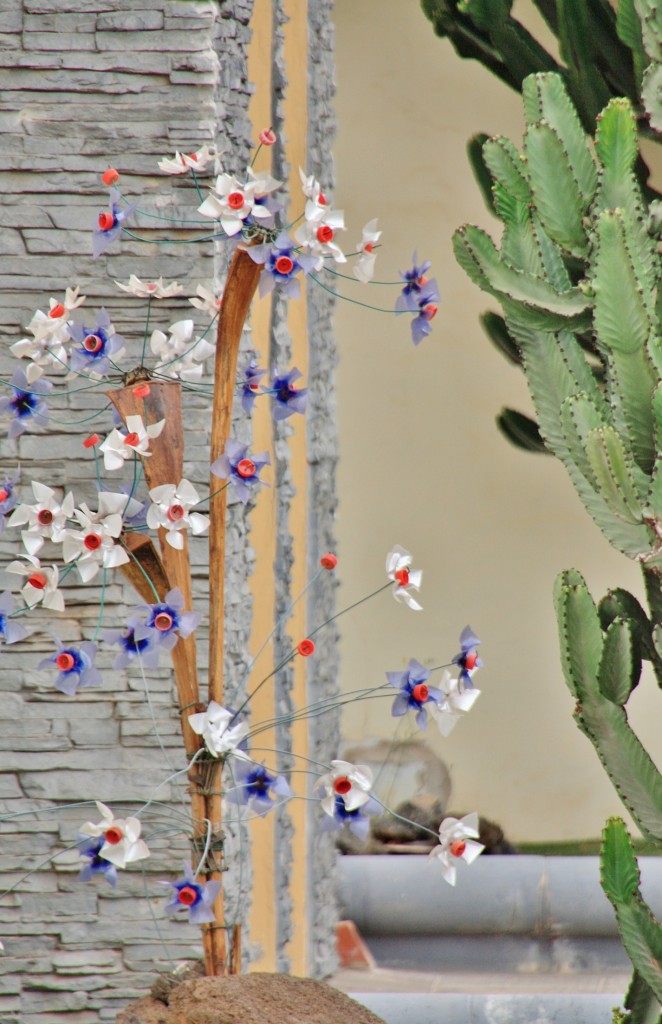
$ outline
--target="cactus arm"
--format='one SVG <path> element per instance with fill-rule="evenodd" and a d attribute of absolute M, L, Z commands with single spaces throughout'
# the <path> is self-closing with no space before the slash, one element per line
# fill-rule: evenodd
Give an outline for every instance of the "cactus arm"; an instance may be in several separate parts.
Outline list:
<path fill-rule="evenodd" d="M 479 319 L 483 329 L 497 350 L 513 365 L 521 366 L 522 361 L 520 352 L 518 347 L 508 331 L 504 318 L 495 312 L 489 311 L 480 315 Z"/>
<path fill-rule="evenodd" d="M 562 57 L 568 68 L 570 87 L 586 128 L 590 130 L 596 116 L 610 98 L 610 90 L 597 64 L 597 39 L 592 30 L 591 20 L 588 9 L 591 5 L 573 0 L 557 0 L 560 51 Z"/>
<path fill-rule="evenodd" d="M 598 671 L 598 684 L 601 694 L 614 704 L 625 705 L 632 691 L 639 682 L 641 670 L 641 661 L 633 634 L 633 627 L 627 619 L 615 618 L 608 627 L 604 635 L 603 651 Z"/>
<path fill-rule="evenodd" d="M 640 875 L 630 838 L 621 818 L 609 818 L 603 833 L 603 840 L 601 852 L 601 880 L 604 891 L 615 909 L 621 938 L 638 975 L 650 988 L 658 1002 L 662 1002 L 662 927 L 640 895 Z"/>
<path fill-rule="evenodd" d="M 484 146 L 489 137 L 483 133 L 479 133 L 471 137 L 467 145 L 467 154 L 473 171 L 474 177 L 480 189 L 484 201 L 490 213 L 497 216 L 492 191 L 492 179 L 484 158 Z"/>
<path fill-rule="evenodd" d="M 618 433 L 612 427 L 608 426 L 590 432 L 586 440 L 586 455 L 599 491 L 609 509 L 616 515 L 628 523 L 637 524 L 642 522 L 641 504 L 635 483 L 635 466 Z"/>
<path fill-rule="evenodd" d="M 650 60 L 658 62 L 662 61 L 662 10 L 656 0 L 634 0 L 635 10 L 640 19 L 643 45 Z"/>
<path fill-rule="evenodd" d="M 624 1002 L 625 1009 L 629 1011 L 627 1017 L 621 1019 L 624 1024 L 662 1024 L 662 1016 L 660 1012 L 660 1005 L 652 990 L 643 979 L 635 969 Z"/>
<path fill-rule="evenodd" d="M 619 0 L 616 21 L 616 30 L 619 38 L 631 52 L 633 69 L 636 87 L 639 90 L 643 73 L 649 62 L 644 48 L 641 22 L 636 12 L 634 0 Z"/>
<path fill-rule="evenodd" d="M 513 143 L 505 137 L 498 136 L 486 139 L 483 147 L 483 154 L 484 162 L 494 178 L 508 193 L 521 202 L 528 204 L 531 200 L 531 189 L 524 172 L 524 163 Z"/>
<path fill-rule="evenodd" d="M 529 417 L 515 410 L 508 408 L 504 408 L 496 419 L 496 423 L 499 430 L 514 446 L 526 451 L 545 454 L 551 454 L 544 442 L 537 423 Z"/>
<path fill-rule="evenodd" d="M 586 257 L 588 244 L 583 225 L 583 218 L 587 205 L 558 132 L 543 120 L 528 127 L 525 135 L 524 150 L 528 176 L 537 213 L 548 236 L 566 251 L 579 258 Z"/>

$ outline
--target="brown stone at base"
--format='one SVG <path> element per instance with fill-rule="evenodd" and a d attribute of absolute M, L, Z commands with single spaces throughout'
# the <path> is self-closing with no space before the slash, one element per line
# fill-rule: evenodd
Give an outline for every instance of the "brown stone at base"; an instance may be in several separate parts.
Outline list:
<path fill-rule="evenodd" d="M 224 977 L 207 977 L 184 982 L 171 992 L 168 1006 L 150 996 L 140 999 L 118 1015 L 116 1024 L 384 1024 L 383 1020 L 345 994 L 321 982 L 278 974 L 259 973 Z"/>

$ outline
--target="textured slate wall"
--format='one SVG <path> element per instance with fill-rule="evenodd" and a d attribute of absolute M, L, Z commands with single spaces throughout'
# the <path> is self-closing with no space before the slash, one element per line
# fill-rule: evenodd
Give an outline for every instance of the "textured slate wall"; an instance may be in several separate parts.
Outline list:
<path fill-rule="evenodd" d="M 245 166 L 251 132 L 247 111 L 251 90 L 245 71 L 253 0 L 24 0 L 0 5 L 0 330 L 0 375 L 6 380 L 16 366 L 5 347 L 21 336 L 36 307 L 43 309 L 69 285 L 80 284 L 91 312 L 105 304 L 118 331 L 141 345 L 144 306 L 118 292 L 113 282 L 134 274 L 180 280 L 193 295 L 196 283 L 222 279 L 227 260 L 210 246 L 151 245 L 125 240 L 95 263 L 89 255 L 90 229 L 106 198 L 98 176 L 109 164 L 119 167 L 123 192 L 148 205 L 170 190 L 156 168 L 157 158 L 215 141 L 231 171 Z M 111 673 L 114 652 L 102 648 L 97 664 L 105 673 L 103 686 L 67 699 L 34 666 L 53 647 L 44 627 L 71 641 L 94 635 L 101 581 L 83 586 L 71 574 L 66 585 L 67 609 L 54 625 L 31 615 L 31 649 L 6 647 L 0 653 L 0 814 L 37 809 L 47 812 L 2 822 L 0 864 L 4 886 L 17 887 L 0 901 L 0 931 L 8 951 L 0 961 L 0 1020 L 25 1024 L 91 1024 L 114 1019 L 117 1009 L 146 988 L 157 969 L 199 953 L 199 929 L 165 920 L 157 879 L 174 876 L 186 844 L 170 831 L 181 795 L 172 781 L 159 790 L 152 831 L 162 828 L 145 871 L 122 872 L 116 893 L 101 880 L 91 886 L 78 884 L 76 851 L 60 853 L 51 867 L 24 874 L 74 842 L 77 823 L 95 816 L 89 808 L 53 811 L 60 803 L 95 798 L 135 808 L 167 776 L 166 754 L 176 771 L 184 764 L 176 717 L 172 713 L 172 676 L 167 664 L 148 676 L 160 747 L 139 673 Z M 22 463 L 26 477 L 73 489 L 77 500 L 93 497 L 90 454 L 80 445 L 81 422 L 107 403 L 97 391 L 82 391 L 57 404 L 47 444 L 34 432 L 0 446 L 3 469 Z M 327 300 L 311 298 L 311 389 L 315 397 L 308 428 L 313 482 L 319 494 L 311 521 L 311 563 L 332 544 L 333 476 L 336 455 L 333 434 L 332 340 Z M 226 658 L 229 698 L 239 690 L 252 614 L 247 581 L 253 560 L 245 508 L 229 503 Z M 328 150 L 320 144 L 330 126 L 331 54 L 321 55 L 317 43 L 311 83 L 311 112 L 319 121 L 311 138 L 312 168 L 329 182 Z M 327 842 L 314 886 L 318 974 L 332 965 L 331 853 Z M 194 395 L 188 399 L 186 475 L 204 488 L 207 474 L 207 400 Z M 135 598 L 115 574 L 105 590 L 104 627 L 116 626 Z M 194 599 L 203 611 L 206 544 L 193 543 Z M 330 0 L 311 2 L 311 31 L 327 46 Z M 327 617 L 333 602 L 333 582 L 325 578 L 324 589 L 311 596 L 311 614 Z M 177 180 L 169 213 L 198 204 L 190 182 Z M 152 312 L 152 328 L 186 315 L 178 303 L 166 299 Z M 325 695 L 336 681 L 332 648 L 316 684 Z M 274 313 L 272 353 L 286 344 L 280 304 Z M 0 562 L 16 556 L 15 532 L 0 534 Z M 278 536 L 287 543 L 287 487 L 283 489 Z M 287 936 L 289 905 L 284 897 L 279 928 L 283 942 Z M 138 217 L 134 230 L 148 238 L 153 234 L 151 221 Z M 287 480 L 287 451 L 279 440 L 279 476 Z M 248 440 L 250 428 L 238 411 L 234 433 Z M 205 632 L 199 629 L 202 679 L 206 659 Z M 314 740 L 321 760 L 325 742 L 321 735 Z M 250 353 L 251 339 L 247 330 L 243 348 Z M 251 877 L 244 867 L 242 887 Z"/>

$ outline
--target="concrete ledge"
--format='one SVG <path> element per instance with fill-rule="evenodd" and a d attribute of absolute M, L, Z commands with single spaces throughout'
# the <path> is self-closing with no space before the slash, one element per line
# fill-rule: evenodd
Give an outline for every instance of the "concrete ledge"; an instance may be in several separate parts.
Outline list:
<path fill-rule="evenodd" d="M 537 937 L 580 936 L 613 937 L 617 932 L 613 911 L 600 886 L 598 857 L 489 856 L 480 858 L 468 868 L 460 862 L 456 888 L 445 884 L 436 864 L 424 855 L 384 856 L 344 856 L 339 859 L 339 898 L 343 916 L 352 919 L 365 936 L 452 935 L 532 935 Z M 662 915 L 662 858 L 640 858 L 643 895 L 658 916 Z"/>
<path fill-rule="evenodd" d="M 622 1000 L 610 994 L 588 995 L 477 995 L 418 993 L 353 993 L 352 997 L 383 1018 L 386 1024 L 506 1024 L 590 1024 L 603 1024 L 611 1019 L 611 1008 Z"/>

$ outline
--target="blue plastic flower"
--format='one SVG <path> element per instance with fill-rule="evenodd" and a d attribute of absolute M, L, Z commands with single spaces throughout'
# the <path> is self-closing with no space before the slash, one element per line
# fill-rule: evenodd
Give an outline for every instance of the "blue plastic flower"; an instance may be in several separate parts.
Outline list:
<path fill-rule="evenodd" d="M 370 816 L 380 813 L 383 809 L 381 805 L 374 797 L 370 797 L 366 802 L 356 809 L 348 810 L 342 796 L 337 796 L 334 803 L 332 816 L 326 813 L 320 823 L 320 831 L 324 832 L 341 830 L 346 826 L 359 840 L 364 841 L 368 838 L 370 827 Z"/>
<path fill-rule="evenodd" d="M 15 474 L 11 477 L 7 476 L 4 477 L 0 486 L 0 534 L 4 530 L 8 515 L 13 511 L 16 506 L 16 498 L 13 492 L 16 485 L 20 477 L 20 470 L 17 470 Z"/>
<path fill-rule="evenodd" d="M 275 804 L 274 796 L 285 798 L 291 796 L 291 788 L 283 776 L 270 774 L 264 766 L 256 764 L 250 761 L 236 760 L 233 763 L 233 780 L 236 785 L 226 793 L 227 800 L 240 806 L 248 806 L 250 810 L 261 816 L 266 815 Z"/>
<path fill-rule="evenodd" d="M 301 372 L 295 367 L 283 376 L 278 376 L 275 372 L 272 380 L 270 391 L 273 395 L 273 400 L 272 414 L 275 421 L 283 420 L 296 413 L 304 413 L 307 406 L 308 392 L 307 388 L 297 388 L 293 386 L 295 381 L 302 377 Z"/>
<path fill-rule="evenodd" d="M 262 378 L 268 371 L 259 367 L 256 360 L 251 359 L 243 371 L 242 391 L 241 404 L 245 412 L 250 415 L 252 412 L 259 388 L 259 383 Z"/>
<path fill-rule="evenodd" d="M 387 672 L 386 676 L 390 684 L 400 691 L 393 704 L 391 712 L 392 716 L 402 716 L 410 709 L 416 710 L 416 724 L 421 728 L 425 728 L 427 724 L 427 713 L 424 706 L 429 702 L 439 702 L 444 696 L 441 690 L 428 686 L 426 682 L 431 672 L 416 660 L 411 658 L 407 668 L 404 672 Z"/>
<path fill-rule="evenodd" d="M 42 670 L 55 668 L 58 672 L 55 682 L 55 687 L 62 692 L 71 696 L 75 694 L 79 688 L 85 688 L 98 685 L 102 682 L 101 673 L 93 666 L 97 651 L 97 644 L 85 641 L 81 643 L 78 647 L 59 644 L 59 649 L 55 654 L 39 663 L 38 668 Z"/>
<path fill-rule="evenodd" d="M 198 613 L 184 611 L 184 597 L 179 588 L 174 588 L 166 594 L 164 602 L 151 605 L 144 605 L 128 618 L 127 624 L 133 631 L 133 639 L 136 644 L 149 639 L 155 644 L 168 651 L 176 645 L 179 636 L 187 638 L 200 623 L 202 616 Z"/>
<path fill-rule="evenodd" d="M 431 322 L 438 310 L 438 305 L 440 298 L 436 279 L 431 279 L 422 288 L 418 297 L 418 315 L 412 319 L 411 325 L 412 339 L 414 345 L 418 345 L 432 331 Z"/>
<path fill-rule="evenodd" d="M 270 455 L 266 452 L 248 456 L 249 446 L 242 444 L 230 438 L 225 445 L 224 454 L 214 461 L 210 468 L 212 474 L 222 479 L 227 479 L 233 486 L 240 501 L 246 503 L 260 486 L 269 486 L 266 482 L 261 480 L 259 475 L 261 470 L 270 463 Z"/>
<path fill-rule="evenodd" d="M 111 189 L 109 195 L 109 209 L 98 216 L 97 228 L 94 230 L 92 244 L 94 259 L 102 254 L 111 243 L 118 237 L 122 230 L 122 225 L 135 209 L 137 205 L 120 206 L 121 196 L 117 189 Z"/>
<path fill-rule="evenodd" d="M 466 626 L 460 636 L 461 651 L 452 658 L 452 663 L 457 664 L 460 668 L 458 680 L 460 688 L 473 688 L 472 676 L 473 672 L 483 667 L 483 661 L 477 656 L 477 648 L 481 640 L 474 634 L 470 626 Z"/>
<path fill-rule="evenodd" d="M 78 881 L 90 881 L 95 875 L 102 874 L 113 888 L 116 886 L 117 874 L 115 866 L 109 861 L 100 856 L 100 852 L 106 841 L 105 835 L 94 837 L 82 836 L 77 846 L 83 859 L 87 859 L 88 863 L 83 866 L 78 876 Z"/>
<path fill-rule="evenodd" d="M 286 295 L 295 299 L 300 298 L 300 285 L 297 275 L 301 272 L 307 275 L 314 267 L 316 259 L 299 253 L 293 241 L 285 232 L 280 232 L 274 243 L 249 247 L 246 251 L 255 262 L 263 265 L 263 271 L 260 277 L 259 286 L 260 298 L 268 294 L 277 287 Z"/>
<path fill-rule="evenodd" d="M 396 312 L 404 312 L 408 311 L 418 313 L 419 309 L 419 297 L 428 280 L 425 276 L 431 265 L 430 261 L 424 261 L 421 265 L 416 265 L 417 255 L 415 252 L 412 258 L 413 265 L 411 269 L 405 272 L 400 272 L 400 276 L 404 283 L 403 288 L 396 302 L 395 308 Z"/>
<path fill-rule="evenodd" d="M 125 630 L 106 630 L 102 635 L 108 643 L 119 647 L 119 652 L 113 664 L 113 669 L 122 669 L 128 666 L 135 658 L 139 658 L 145 667 L 154 668 L 158 667 L 159 661 L 159 647 L 156 643 L 152 631 L 144 637 L 136 637 L 134 629 L 130 627 Z"/>
<path fill-rule="evenodd" d="M 183 907 L 188 908 L 189 912 L 189 921 L 194 924 L 210 923 L 214 921 L 213 904 L 217 897 L 221 887 L 221 883 L 217 881 L 209 881 L 203 884 L 196 882 L 190 862 L 184 862 L 184 876 L 173 882 L 162 883 L 171 886 L 173 892 L 170 900 L 165 907 L 166 913 L 174 913 Z"/>
<path fill-rule="evenodd" d="M 48 422 L 48 408 L 43 397 L 51 391 L 53 385 L 49 382 L 42 379 L 29 383 L 23 369 L 17 368 L 10 381 L 12 395 L 0 397 L 0 416 L 9 414 L 12 418 L 8 430 L 8 437 L 12 439 L 17 437 L 29 428 L 32 423 L 41 426 L 46 426 Z"/>
<path fill-rule="evenodd" d="M 72 348 L 70 363 L 72 371 L 90 373 L 101 376 L 105 375 L 110 368 L 111 358 L 124 350 L 125 338 L 115 332 L 106 309 L 102 308 L 99 312 L 96 325 L 90 328 L 80 323 L 68 325 L 69 334 L 78 347 Z"/>
<path fill-rule="evenodd" d="M 13 595 L 9 592 L 5 592 L 0 595 L 0 648 L 3 644 L 11 644 L 25 638 L 28 634 L 27 630 L 16 620 L 10 617 L 14 609 L 14 600 Z"/>

